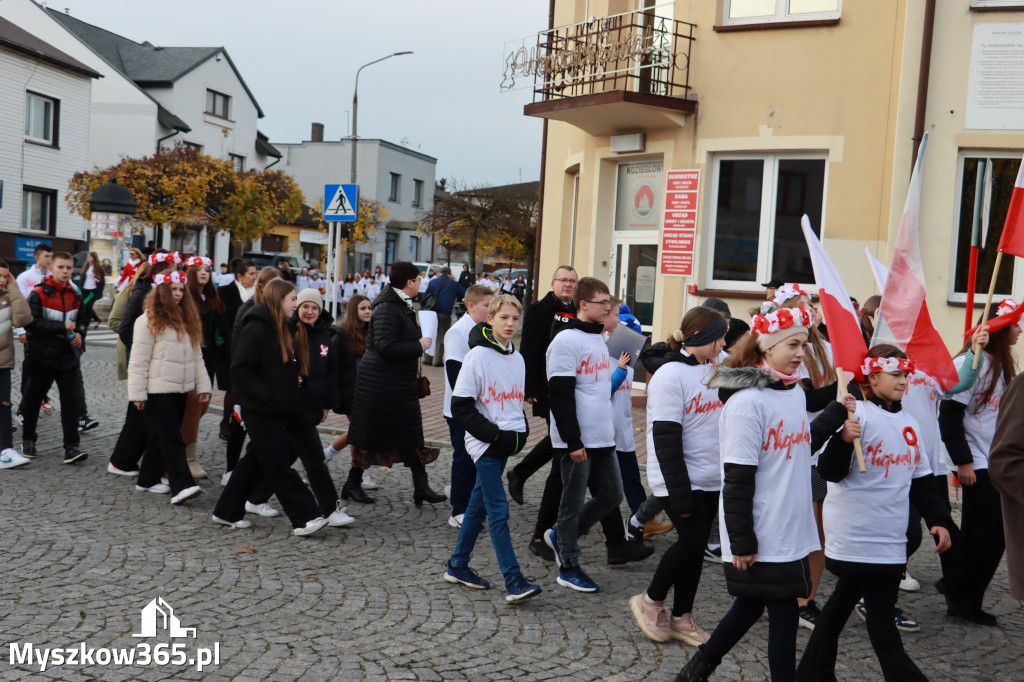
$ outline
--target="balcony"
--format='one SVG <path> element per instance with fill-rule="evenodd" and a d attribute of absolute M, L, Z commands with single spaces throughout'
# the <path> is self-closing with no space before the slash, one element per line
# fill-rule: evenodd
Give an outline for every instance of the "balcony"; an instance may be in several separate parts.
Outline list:
<path fill-rule="evenodd" d="M 567 123 L 595 136 L 684 126 L 686 116 L 695 112 L 696 101 L 690 98 L 689 65 L 695 25 L 656 14 L 653 7 L 564 26 L 505 42 L 502 90 L 533 89 L 533 102 L 524 106 L 524 114 Z"/>

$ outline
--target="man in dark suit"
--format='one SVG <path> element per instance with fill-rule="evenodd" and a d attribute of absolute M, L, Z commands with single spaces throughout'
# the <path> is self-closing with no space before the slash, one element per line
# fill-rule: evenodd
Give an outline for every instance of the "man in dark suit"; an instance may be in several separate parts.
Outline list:
<path fill-rule="evenodd" d="M 234 282 L 218 287 L 218 295 L 225 307 L 224 317 L 228 338 L 224 339 L 227 348 L 232 348 L 230 336 L 236 314 L 241 305 L 254 295 L 258 272 L 252 260 L 246 259 L 239 259 L 233 263 Z M 234 406 L 229 373 L 225 373 L 224 377 L 218 376 L 219 386 L 225 390 L 223 417 L 220 426 L 220 436 L 222 440 L 228 440 L 230 433 L 230 421 Z"/>

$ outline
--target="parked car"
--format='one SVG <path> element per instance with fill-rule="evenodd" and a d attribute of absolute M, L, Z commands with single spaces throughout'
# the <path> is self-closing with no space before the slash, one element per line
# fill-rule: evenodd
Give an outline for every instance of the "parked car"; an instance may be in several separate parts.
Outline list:
<path fill-rule="evenodd" d="M 282 261 L 287 261 L 291 269 L 297 274 L 302 268 L 313 269 L 309 262 L 298 256 L 283 252 L 247 252 L 242 254 L 242 258 L 249 259 L 253 261 L 258 270 L 270 266 L 279 268 Z"/>
<path fill-rule="evenodd" d="M 500 281 L 504 280 L 505 274 L 510 272 L 513 280 L 517 279 L 519 275 L 523 275 L 524 279 L 528 279 L 528 270 L 524 268 L 501 268 L 487 274 L 490 274 Z"/>
<path fill-rule="evenodd" d="M 438 273 L 443 264 L 425 262 L 413 262 L 413 266 L 414 264 L 421 273 L 427 273 L 431 269 L 433 269 L 435 274 Z"/>

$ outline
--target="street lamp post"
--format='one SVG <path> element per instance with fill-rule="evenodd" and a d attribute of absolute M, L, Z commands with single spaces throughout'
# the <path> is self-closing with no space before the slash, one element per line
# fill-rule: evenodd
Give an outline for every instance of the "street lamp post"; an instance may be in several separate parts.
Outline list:
<path fill-rule="evenodd" d="M 360 72 L 366 67 L 380 62 L 390 58 L 403 55 L 412 54 L 412 51 L 401 51 L 386 56 L 370 62 L 361 66 L 357 71 L 355 81 L 352 110 L 351 161 L 351 177 L 350 182 L 357 185 L 357 165 L 356 146 L 358 137 L 357 130 L 358 104 L 358 81 Z"/>

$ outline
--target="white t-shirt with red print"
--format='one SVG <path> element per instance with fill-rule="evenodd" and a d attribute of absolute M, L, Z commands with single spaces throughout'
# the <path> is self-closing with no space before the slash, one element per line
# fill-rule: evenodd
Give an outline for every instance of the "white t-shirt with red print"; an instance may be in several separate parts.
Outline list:
<path fill-rule="evenodd" d="M 736 393 L 724 404 L 719 425 L 719 440 L 724 481 L 724 464 L 730 463 L 757 466 L 753 511 L 755 535 L 758 541 L 757 560 L 765 562 L 785 562 L 798 560 L 821 548 L 812 507 L 811 486 L 811 439 L 806 409 L 806 397 L 803 389 L 796 387 L 789 390 L 747 388 Z M 720 502 L 720 521 L 723 561 L 731 562 L 732 556 L 724 507 Z"/>
<path fill-rule="evenodd" d="M 628 365 L 625 369 L 626 377 L 612 396 L 613 421 L 615 444 L 616 450 L 620 452 L 635 452 L 636 449 L 632 413 L 632 398 L 631 393 L 634 374 L 634 368 Z"/>
<path fill-rule="evenodd" d="M 893 414 L 870 402 L 858 401 L 855 416 L 860 419 L 862 431 L 861 441 L 867 472 L 859 472 L 856 458 L 852 457 L 850 471 L 841 482 L 828 482 L 828 493 L 824 501 L 823 521 L 826 540 L 826 557 L 851 562 L 878 564 L 902 564 L 906 563 L 907 521 L 909 514 L 911 480 L 932 474 L 927 458 L 920 449 L 919 426 L 915 419 L 904 410 Z"/>
<path fill-rule="evenodd" d="M 518 352 L 506 355 L 485 346 L 478 346 L 466 352 L 452 396 L 475 398 L 475 408 L 490 422 L 497 425 L 500 430 L 525 432 L 527 428 L 523 407 L 525 383 L 525 362 Z M 475 463 L 491 444 L 478 440 L 467 432 L 465 438 L 466 450 Z"/>
<path fill-rule="evenodd" d="M 682 424 L 682 448 L 692 490 L 716 491 L 721 489 L 721 466 L 719 450 L 719 422 L 723 406 L 717 390 L 706 385 L 714 368 L 713 364 L 692 365 L 681 362 L 668 362 L 657 370 L 648 383 L 647 424 L 647 473 L 649 486 L 654 496 L 665 497 L 668 493 L 654 448 L 653 427 L 655 421 L 670 421 Z"/>
<path fill-rule="evenodd" d="M 942 443 L 938 419 L 938 405 L 944 393 L 939 383 L 932 377 L 919 370 L 908 376 L 906 391 L 902 401 L 902 408 L 919 424 L 917 432 L 920 446 L 927 459 L 932 472 L 936 475 L 947 475 L 950 469 L 946 461 L 948 456 Z"/>
<path fill-rule="evenodd" d="M 988 469 L 988 458 L 995 429 L 1001 398 L 1005 389 L 1005 381 L 1000 373 L 995 388 L 987 402 L 978 409 L 991 378 L 992 371 L 996 364 L 987 356 L 975 383 L 969 390 L 954 395 L 951 399 L 966 405 L 963 423 L 967 441 L 973 456 L 973 466 L 975 470 Z M 967 357 L 960 356 L 953 360 L 958 371 Z"/>
<path fill-rule="evenodd" d="M 606 342 L 600 334 L 588 333 L 578 329 L 566 329 L 556 334 L 546 352 L 546 374 L 549 381 L 554 377 L 563 376 L 576 377 L 575 392 L 576 414 L 584 447 L 601 448 L 615 447 L 612 403 L 610 398 L 613 364 L 607 350 Z M 556 422 L 552 419 L 550 431 L 553 447 L 564 449 L 569 446 L 558 432 Z"/>

